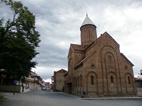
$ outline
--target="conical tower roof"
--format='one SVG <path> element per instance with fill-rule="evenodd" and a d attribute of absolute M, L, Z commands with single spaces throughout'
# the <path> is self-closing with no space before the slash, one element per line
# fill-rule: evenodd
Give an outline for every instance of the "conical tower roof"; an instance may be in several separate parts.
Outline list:
<path fill-rule="evenodd" d="M 95 27 L 95 25 L 92 21 L 88 16 L 88 14 L 86 14 L 86 17 L 83 22 L 81 26 L 81 27 L 85 25 L 89 25 L 87 24 L 91 25 L 94 25 Z"/>

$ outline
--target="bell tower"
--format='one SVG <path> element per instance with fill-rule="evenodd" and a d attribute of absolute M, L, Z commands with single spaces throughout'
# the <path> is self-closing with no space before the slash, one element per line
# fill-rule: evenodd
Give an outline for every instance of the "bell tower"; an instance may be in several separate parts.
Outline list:
<path fill-rule="evenodd" d="M 97 38 L 96 26 L 95 25 L 88 16 L 88 14 L 86 14 L 86 17 L 82 24 L 80 28 L 81 34 L 81 45 L 86 46 L 90 45 L 90 44 L 96 40 Z"/>

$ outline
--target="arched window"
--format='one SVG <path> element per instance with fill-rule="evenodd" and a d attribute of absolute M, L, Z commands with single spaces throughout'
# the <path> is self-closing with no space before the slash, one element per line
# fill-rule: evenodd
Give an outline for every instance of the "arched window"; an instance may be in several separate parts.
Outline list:
<path fill-rule="evenodd" d="M 114 79 L 113 76 L 110 76 L 110 79 L 111 83 L 114 83 Z"/>
<path fill-rule="evenodd" d="M 94 76 L 91 76 L 91 84 L 94 85 Z"/>
<path fill-rule="evenodd" d="M 128 84 L 131 84 L 130 77 L 128 75 Z"/>
<path fill-rule="evenodd" d="M 108 66 L 111 67 L 112 67 L 112 58 L 109 54 L 108 59 Z"/>

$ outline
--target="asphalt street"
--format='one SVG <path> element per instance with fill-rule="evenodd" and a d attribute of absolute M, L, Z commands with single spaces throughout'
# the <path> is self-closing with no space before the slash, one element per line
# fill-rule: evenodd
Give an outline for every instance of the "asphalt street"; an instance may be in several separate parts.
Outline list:
<path fill-rule="evenodd" d="M 136 99 L 126 100 L 121 99 L 117 100 L 118 99 L 111 100 L 107 100 L 87 99 L 83 99 L 77 96 L 70 95 L 65 93 L 57 92 L 45 91 L 35 90 L 34 90 L 27 93 L 22 93 L 14 95 L 11 93 L 9 93 L 5 94 L 5 95 L 7 99 L 0 100 L 0 106 L 142 106 L 142 99 Z"/>

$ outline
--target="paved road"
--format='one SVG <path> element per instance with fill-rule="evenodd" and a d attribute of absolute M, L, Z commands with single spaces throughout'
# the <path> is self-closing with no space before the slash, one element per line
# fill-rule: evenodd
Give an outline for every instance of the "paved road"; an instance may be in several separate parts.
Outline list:
<path fill-rule="evenodd" d="M 75 96 L 63 93 L 52 92 L 48 91 L 40 91 L 37 90 L 26 93 L 13 95 L 12 94 L 8 94 L 6 95 L 7 99 L 3 100 L 0 100 L 0 106 L 142 106 L 142 100 L 83 100 L 82 98 Z"/>

